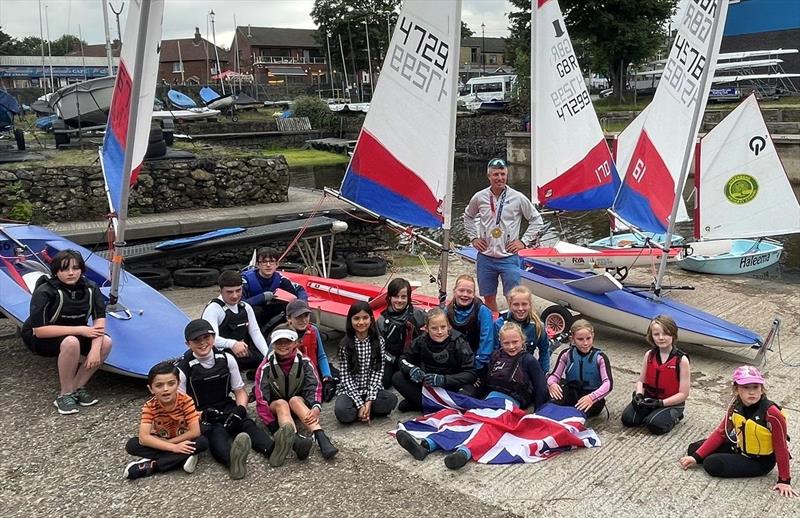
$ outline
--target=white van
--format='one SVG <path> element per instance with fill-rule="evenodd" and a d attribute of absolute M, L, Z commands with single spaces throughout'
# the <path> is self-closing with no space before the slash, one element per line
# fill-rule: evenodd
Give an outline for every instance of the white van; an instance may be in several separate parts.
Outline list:
<path fill-rule="evenodd" d="M 468 80 L 458 99 L 459 104 L 465 104 L 477 101 L 509 101 L 517 78 L 517 75 L 497 75 L 493 76 L 476 77 Z"/>

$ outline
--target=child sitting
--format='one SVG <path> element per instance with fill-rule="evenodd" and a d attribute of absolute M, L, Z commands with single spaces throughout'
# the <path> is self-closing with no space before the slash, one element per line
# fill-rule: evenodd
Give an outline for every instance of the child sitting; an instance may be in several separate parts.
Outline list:
<path fill-rule="evenodd" d="M 476 296 L 475 291 L 476 284 L 472 276 L 464 274 L 457 277 L 453 292 L 453 296 L 446 308 L 446 312 L 450 327 L 463 334 L 474 355 L 474 366 L 480 377 L 484 377 L 486 368 L 491 355 L 495 348 L 494 337 L 494 324 L 491 310 Z M 468 395 L 474 395 L 478 392 L 476 386 Z"/>
<path fill-rule="evenodd" d="M 414 307 L 411 301 L 411 284 L 404 278 L 395 278 L 389 282 L 385 299 L 386 307 L 377 320 L 378 331 L 384 339 L 385 343 L 383 387 L 387 389 L 392 387 L 392 377 L 400 368 L 400 360 L 402 355 L 408 351 L 413 340 L 423 333 L 422 328 L 425 323 L 425 311 Z"/>
<path fill-rule="evenodd" d="M 574 406 L 590 417 L 598 416 L 605 406 L 605 397 L 611 392 L 613 385 L 610 362 L 606 354 L 593 346 L 594 329 L 591 323 L 583 319 L 574 321 L 570 329 L 571 346 L 559 354 L 554 370 L 547 378 L 549 393 L 557 405 Z"/>
<path fill-rule="evenodd" d="M 268 351 L 268 347 L 257 323 L 252 307 L 242 300 L 242 279 L 238 272 L 228 270 L 221 273 L 218 279 L 220 295 L 209 302 L 202 313 L 202 318 L 208 321 L 212 326 L 216 334 L 214 345 L 217 349 L 228 350 L 232 353 L 241 370 L 254 370 L 261 362 Z"/>
<path fill-rule="evenodd" d="M 288 303 L 286 311 L 288 326 L 297 332 L 299 343 L 298 350 L 310 360 L 315 369 L 317 377 L 322 381 L 320 386 L 321 392 L 321 400 L 325 402 L 331 401 L 335 392 L 335 387 L 328 358 L 324 348 L 321 336 L 317 327 L 310 322 L 311 311 L 306 301 L 300 299 L 296 299 Z"/>
<path fill-rule="evenodd" d="M 677 348 L 678 328 L 674 320 L 666 315 L 659 315 L 651 322 L 646 335 L 647 342 L 654 347 L 645 354 L 641 371 L 631 403 L 623 410 L 622 421 L 624 426 L 632 427 L 646 425 L 650 432 L 656 435 L 667 434 L 684 416 L 685 400 L 689 397 L 691 369 L 688 357 Z"/>
<path fill-rule="evenodd" d="M 190 322 L 185 329 L 185 340 L 189 349 L 178 363 L 180 384 L 179 391 L 191 396 L 198 410 L 202 411 L 201 431 L 208 440 L 211 454 L 219 462 L 228 467 L 231 479 L 242 479 L 246 474 L 246 461 L 250 448 L 269 457 L 274 447 L 273 440 L 248 417 L 246 407 L 248 399 L 237 363 L 230 354 L 213 348 L 215 332 L 210 323 L 202 318 Z M 230 398 L 231 391 L 235 399 Z"/>
<path fill-rule="evenodd" d="M 384 344 L 383 338 L 378 334 L 373 311 L 366 301 L 357 301 L 351 305 L 347 315 L 346 332 L 339 345 L 340 377 L 334 411 L 337 420 L 345 425 L 357 421 L 369 423 L 374 416 L 387 416 L 397 404 L 397 397 L 382 387 Z"/>
<path fill-rule="evenodd" d="M 157 472 L 165 472 L 181 466 L 186 473 L 193 473 L 197 464 L 197 454 L 208 449 L 208 440 L 201 435 L 200 418 L 191 397 L 178 391 L 179 381 L 179 371 L 170 360 L 155 365 L 148 373 L 147 387 L 153 397 L 146 402 L 142 409 L 138 436 L 128 440 L 125 449 L 129 454 L 143 458 L 129 463 L 124 470 L 124 476 L 129 479 L 145 477 Z"/>
<path fill-rule="evenodd" d="M 404 398 L 398 407 L 400 411 L 422 410 L 422 383 L 435 387 L 442 387 L 455 392 L 462 391 L 469 395 L 473 395 L 474 385 L 477 378 L 473 353 L 463 336 L 458 331 L 451 331 L 447 317 L 441 309 L 433 308 L 428 312 L 426 326 L 427 332 L 414 340 L 409 351 L 402 356 L 400 369 L 393 377 L 393 385 Z"/>
<path fill-rule="evenodd" d="M 700 463 L 710 476 L 725 478 L 754 477 L 766 475 L 778 464 L 778 480 L 772 489 L 785 497 L 798 496 L 798 492 L 791 487 L 790 460 L 786 419 L 780 407 L 766 398 L 763 376 L 759 370 L 750 366 L 741 366 L 733 372 L 733 400 L 720 424 L 708 438 L 689 445 L 687 455 L 679 460 L 684 470 Z"/>
<path fill-rule="evenodd" d="M 487 374 L 486 386 L 489 391 L 485 399 L 494 398 L 503 398 L 520 408 L 525 408 L 532 404 L 534 411 L 549 400 L 543 373 L 537 361 L 524 347 L 525 336 L 522 330 L 516 323 L 508 322 L 499 331 L 501 348 L 492 355 Z M 397 442 L 418 460 L 424 459 L 429 453 L 439 448 L 434 441 L 426 439 L 418 442 L 408 431 L 400 430 L 395 435 Z M 472 452 L 465 446 L 459 446 L 456 450 L 445 456 L 444 463 L 450 469 L 461 469 L 472 457 Z"/>
<path fill-rule="evenodd" d="M 298 351 L 298 337 L 296 331 L 287 325 L 280 325 L 273 330 L 270 338 L 272 350 L 261 364 L 256 373 L 255 387 L 256 405 L 258 413 L 264 422 L 274 433 L 275 446 L 269 458 L 270 465 L 274 467 L 282 466 L 290 450 L 294 450 L 298 460 L 304 460 L 308 458 L 313 442 L 311 438 L 297 433 L 292 415 L 296 416 L 313 435 L 319 445 L 323 458 L 330 459 L 338 453 L 338 449 L 333 446 L 320 425 L 321 393 L 316 372 L 309 359 Z"/>
<path fill-rule="evenodd" d="M 308 295 L 303 287 L 282 276 L 278 270 L 280 256 L 276 249 L 269 247 L 262 247 L 256 251 L 256 268 L 245 270 L 242 274 L 244 285 L 244 300 L 253 307 L 257 321 L 263 334 L 267 336 L 273 328 L 284 321 L 285 303 L 275 298 L 276 290 L 281 289 L 303 300 L 308 300 Z"/>
<path fill-rule="evenodd" d="M 495 330 L 495 349 L 499 349 L 499 331 L 506 322 L 513 322 L 519 325 L 525 335 L 525 347 L 528 352 L 537 357 L 543 372 L 547 373 L 550 368 L 550 344 L 547 334 L 535 308 L 531 291 L 526 286 L 516 286 L 510 290 L 508 297 L 509 310 L 501 314 L 494 324 Z"/>

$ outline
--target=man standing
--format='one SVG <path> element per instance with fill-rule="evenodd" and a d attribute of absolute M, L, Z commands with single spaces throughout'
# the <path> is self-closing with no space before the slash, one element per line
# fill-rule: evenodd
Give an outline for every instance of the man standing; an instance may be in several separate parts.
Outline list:
<path fill-rule="evenodd" d="M 507 186 L 507 165 L 503 159 L 496 158 L 489 161 L 487 168 L 487 176 L 491 186 L 476 193 L 471 199 L 464 212 L 463 221 L 467 235 L 478 252 L 476 266 L 479 291 L 486 305 L 494 312 L 498 311 L 496 299 L 499 276 L 502 280 L 504 296 L 508 294 L 513 287 L 520 284 L 520 263 L 518 251 L 532 244 L 537 231 L 543 222 L 541 216 L 528 198 L 521 193 Z M 528 229 L 520 239 L 521 217 L 528 221 Z"/>

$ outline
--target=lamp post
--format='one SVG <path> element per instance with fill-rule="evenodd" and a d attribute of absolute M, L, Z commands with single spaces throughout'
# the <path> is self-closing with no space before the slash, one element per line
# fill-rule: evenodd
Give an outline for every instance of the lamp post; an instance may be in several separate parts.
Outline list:
<path fill-rule="evenodd" d="M 366 19 L 363 22 L 365 26 L 366 40 L 367 45 L 368 61 L 368 66 L 370 86 L 370 100 L 374 93 L 374 89 L 375 87 L 373 79 L 373 75 L 371 55 L 370 47 L 369 32 L 368 23 Z"/>
<path fill-rule="evenodd" d="M 481 67 L 482 71 L 480 75 L 485 76 L 485 25 L 482 21 L 481 27 L 482 31 L 481 54 Z"/>

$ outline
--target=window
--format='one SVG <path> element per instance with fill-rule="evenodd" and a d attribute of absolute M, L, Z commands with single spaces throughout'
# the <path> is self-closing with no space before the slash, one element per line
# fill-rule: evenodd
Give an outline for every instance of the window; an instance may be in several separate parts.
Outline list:
<path fill-rule="evenodd" d="M 180 62 L 173 62 L 172 65 L 172 73 L 182 73 L 183 69 L 182 62 L 178 61 Z"/>
<path fill-rule="evenodd" d="M 473 47 L 471 48 L 470 49 L 470 63 L 477 63 L 478 61 L 478 49 Z"/>
<path fill-rule="evenodd" d="M 495 54 L 489 54 L 488 57 L 488 64 L 497 64 L 497 55 Z"/>

